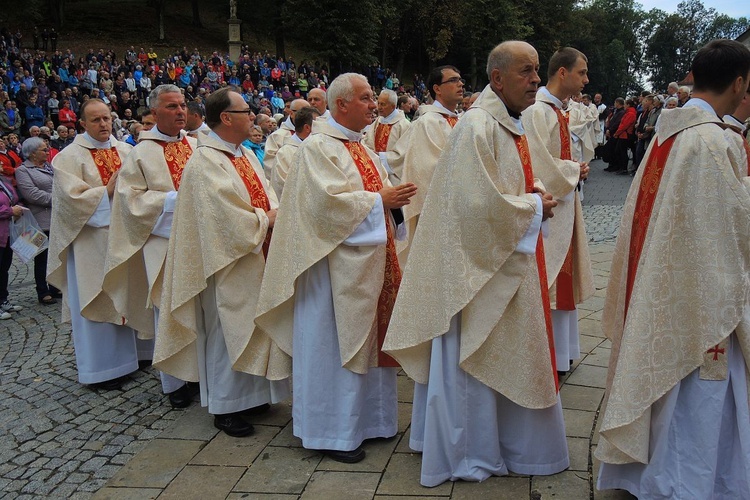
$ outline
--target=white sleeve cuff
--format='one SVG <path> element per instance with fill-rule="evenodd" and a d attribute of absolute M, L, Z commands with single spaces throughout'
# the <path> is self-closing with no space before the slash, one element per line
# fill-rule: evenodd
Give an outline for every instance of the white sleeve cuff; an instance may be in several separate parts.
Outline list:
<path fill-rule="evenodd" d="M 389 164 L 385 153 L 381 152 L 378 155 L 380 159 L 382 164 L 386 170 L 389 175 L 395 175 L 394 171 L 392 169 Z"/>
<path fill-rule="evenodd" d="M 542 225 L 543 208 L 541 196 L 535 193 L 533 195 L 536 201 L 536 211 L 533 217 L 530 225 L 523 237 L 522 237 L 515 250 L 520 253 L 531 255 L 535 254 L 540 229 Z"/>
<path fill-rule="evenodd" d="M 165 199 L 162 213 L 157 220 L 151 234 L 169 239 L 170 235 L 173 219 L 173 214 L 177 198 L 177 191 L 169 191 Z"/>
<path fill-rule="evenodd" d="M 86 224 L 92 227 L 100 228 L 110 226 L 111 210 L 110 203 L 107 191 L 105 189 L 101 200 L 95 212 L 89 219 Z"/>
<path fill-rule="evenodd" d="M 387 233 L 383 203 L 382 198 L 378 195 L 375 204 L 370 212 L 364 220 L 342 244 L 349 246 L 366 246 L 385 245 L 387 242 Z"/>

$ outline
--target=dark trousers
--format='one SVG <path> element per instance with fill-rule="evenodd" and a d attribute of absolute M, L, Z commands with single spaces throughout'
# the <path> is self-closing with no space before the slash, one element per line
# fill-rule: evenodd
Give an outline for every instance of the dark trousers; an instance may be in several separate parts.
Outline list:
<path fill-rule="evenodd" d="M 620 171 L 627 169 L 629 159 L 627 153 L 630 144 L 628 139 L 622 139 L 618 138 L 614 140 L 614 150 L 610 167 L 614 170 Z"/>
<path fill-rule="evenodd" d="M 10 247 L 10 242 L 9 239 L 5 243 L 4 247 L 0 249 L 0 304 L 6 301 L 8 297 L 8 292 L 9 270 L 12 263 L 13 253 Z"/>
<path fill-rule="evenodd" d="M 649 141 L 641 139 L 642 140 L 638 140 L 635 157 L 634 158 L 634 170 L 637 170 L 640 164 L 644 157 L 647 147 L 648 149 Z"/>
<path fill-rule="evenodd" d="M 34 258 L 34 275 L 37 294 L 39 299 L 47 295 L 57 294 L 60 291 L 53 286 L 49 285 L 46 281 L 47 262 L 48 250 L 44 250 Z M 49 231 L 45 231 L 45 235 L 49 236 Z"/>

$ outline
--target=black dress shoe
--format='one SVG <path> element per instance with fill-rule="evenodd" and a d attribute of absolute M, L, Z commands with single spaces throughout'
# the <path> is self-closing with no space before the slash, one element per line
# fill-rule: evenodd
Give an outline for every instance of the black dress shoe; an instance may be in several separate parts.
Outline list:
<path fill-rule="evenodd" d="M 344 463 L 356 463 L 362 461 L 366 455 L 365 450 L 359 447 L 352 451 L 324 450 L 320 450 L 322 453 L 332 459 L 332 460 Z"/>
<path fill-rule="evenodd" d="M 114 390 L 121 390 L 123 382 L 122 378 L 117 378 L 110 380 L 92 384 L 89 385 L 89 387 L 95 390 L 103 390 L 107 391 Z"/>
<path fill-rule="evenodd" d="M 186 384 L 181 387 L 175 391 L 168 394 L 168 396 L 171 406 L 176 409 L 184 408 L 188 407 L 191 403 L 193 398 L 193 392 L 189 386 Z"/>
<path fill-rule="evenodd" d="M 267 403 L 262 405 L 243 410 L 239 412 L 237 412 L 245 416 L 256 416 L 265 413 L 270 410 L 270 404 Z"/>
<path fill-rule="evenodd" d="M 140 369 L 142 370 L 147 368 L 151 366 L 152 364 L 152 360 L 139 360 L 138 364 Z"/>
<path fill-rule="evenodd" d="M 568 371 L 557 371 L 558 380 L 559 379 L 565 377 L 568 373 Z"/>
<path fill-rule="evenodd" d="M 214 426 L 218 429 L 223 431 L 228 435 L 234 437 L 243 437 L 248 436 L 254 433 L 254 427 L 243 419 L 238 413 L 232 413 L 228 414 L 218 414 L 214 416 Z"/>

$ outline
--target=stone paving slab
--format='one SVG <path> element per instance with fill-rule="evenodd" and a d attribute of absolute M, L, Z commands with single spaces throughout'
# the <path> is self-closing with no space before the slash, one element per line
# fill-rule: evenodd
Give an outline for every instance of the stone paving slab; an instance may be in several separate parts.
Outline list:
<path fill-rule="evenodd" d="M 595 425 L 603 392 L 601 388 L 609 357 L 609 341 L 604 339 L 600 323 L 615 234 L 630 178 L 610 176 L 595 169 L 585 189 L 584 211 L 588 226 L 596 292 L 579 310 L 583 359 L 575 362 L 571 374 L 562 379 L 561 397 L 569 423 L 570 470 L 551 477 L 493 477 L 482 483 L 450 482 L 431 489 L 419 485 L 420 456 L 408 448 L 413 383 L 403 375 L 399 377 L 399 434 L 393 439 L 366 443 L 367 459 L 358 465 L 339 464 L 301 447 L 301 441 L 292 435 L 290 402 L 274 405 L 272 411 L 254 420 L 258 433 L 250 438 L 232 439 L 214 429 L 211 416 L 196 403 L 186 410 L 172 410 L 162 393 L 155 371 L 147 367 L 129 375 L 123 391 L 97 393 L 78 383 L 69 325 L 60 323 L 60 305 L 49 307 L 36 303 L 32 267 L 14 262 L 10 275 L 11 299 L 27 307 L 10 320 L 0 322 L 0 334 L 7 340 L 0 345 L 0 490 L 7 498 L 169 498 L 239 498 L 271 500 L 310 498 L 336 498 L 336 489 L 369 498 L 453 498 L 534 499 L 627 498 L 610 492 L 595 492 L 593 486 L 598 469 L 590 451 L 598 441 Z"/>

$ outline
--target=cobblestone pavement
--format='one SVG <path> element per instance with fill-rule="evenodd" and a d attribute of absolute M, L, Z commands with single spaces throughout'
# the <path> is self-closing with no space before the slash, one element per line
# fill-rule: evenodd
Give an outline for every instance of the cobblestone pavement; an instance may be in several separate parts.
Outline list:
<path fill-rule="evenodd" d="M 603 338 L 599 324 L 614 237 L 630 179 L 601 172 L 602 165 L 594 165 L 585 189 L 584 212 L 590 239 L 597 294 L 582 307 L 580 316 L 582 359 L 566 379 L 561 390 L 571 457 L 571 469 L 554 476 L 492 478 L 482 483 L 448 483 L 429 490 L 418 485 L 420 456 L 407 449 L 412 383 L 404 376 L 399 377 L 399 436 L 367 445 L 368 459 L 357 465 L 338 464 L 301 448 L 298 440 L 292 436 L 290 406 L 282 404 L 256 421 L 256 436 L 236 440 L 216 431 L 207 412 L 196 403 L 187 410 L 172 410 L 161 392 L 156 374 L 150 367 L 131 374 L 122 391 L 98 393 L 78 383 L 69 324 L 60 324 L 60 307 L 38 305 L 33 284 L 33 266 L 15 262 L 11 270 L 10 298 L 26 308 L 0 324 L 0 373 L 0 497 L 5 498 L 92 498 L 140 498 L 250 498 L 254 499 L 411 498 L 518 498 L 592 499 L 597 466 L 590 453 L 597 440 L 596 426 L 608 356 L 608 342 Z M 596 498 L 624 498 L 613 492 L 596 493 Z"/>

